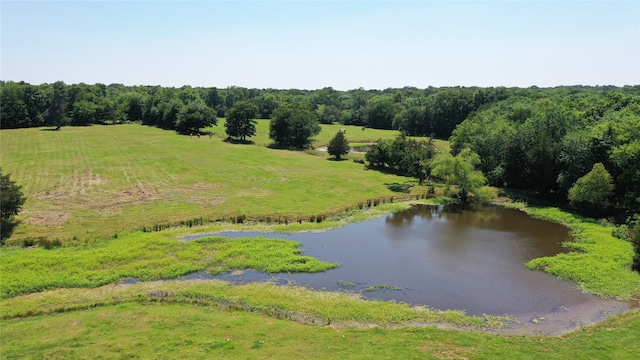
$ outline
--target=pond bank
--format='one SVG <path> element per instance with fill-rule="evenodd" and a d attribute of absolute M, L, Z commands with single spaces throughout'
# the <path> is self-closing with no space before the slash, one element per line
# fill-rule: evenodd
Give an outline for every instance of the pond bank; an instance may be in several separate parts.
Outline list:
<path fill-rule="evenodd" d="M 316 289 L 359 291 L 364 297 L 426 305 L 440 309 L 463 309 L 472 315 L 493 314 L 507 314 L 516 318 L 518 323 L 510 324 L 505 333 L 536 332 L 554 335 L 574 330 L 584 325 L 598 322 L 613 314 L 623 312 L 633 307 L 634 303 L 603 299 L 576 291 L 574 283 L 556 280 L 540 272 L 530 272 L 522 264 L 532 259 L 564 252 L 562 248 L 548 248 L 549 255 L 538 253 L 529 247 L 503 254 L 504 250 L 514 245 L 510 235 L 499 229 L 498 218 L 509 215 L 504 220 L 511 232 L 522 233 L 535 237 L 547 237 L 557 231 L 560 237 L 557 242 L 570 242 L 566 228 L 531 218 L 532 225 L 521 225 L 529 217 L 518 211 L 508 210 L 473 215 L 426 213 L 417 218 L 406 211 L 389 215 L 376 221 L 347 226 L 326 234 L 221 233 L 225 236 L 263 236 L 284 238 L 299 241 L 305 254 L 327 261 L 341 263 L 340 269 L 316 275 L 296 274 L 267 275 L 253 272 L 237 272 L 217 278 L 238 283 L 269 280 L 284 283 L 292 282 Z M 425 217 L 436 221 L 435 228 L 451 233 L 457 240 L 438 240 L 436 234 L 428 235 L 429 224 L 423 221 Z M 485 235 L 466 243 L 459 243 L 459 232 L 465 233 L 464 226 Z M 443 222 L 447 217 L 449 221 L 461 221 L 462 230 L 455 230 Z M 359 235 L 364 236 L 365 247 L 351 241 Z M 441 250 L 446 245 L 446 253 L 430 258 L 428 254 Z M 207 274 L 191 274 L 184 279 L 207 278 Z M 497 259 L 513 259 L 513 264 L 508 267 Z M 425 264 L 438 263 L 438 266 L 424 269 Z M 422 222 L 419 228 L 412 228 L 412 222 Z M 496 283 L 504 283 L 505 289 L 495 288 Z M 376 259 L 374 268 L 369 267 L 370 259 Z M 490 306 L 497 303 L 505 304 L 497 309 Z M 523 249 L 530 257 L 520 258 Z M 385 255 L 371 253 L 376 249 Z M 540 251 L 548 246 L 540 243 Z M 497 254 L 496 259 L 491 258 L 491 253 Z M 416 260 L 412 260 L 415 254 L 420 254 Z M 421 260 L 426 254 L 429 260 Z M 399 248 L 406 249 L 398 253 Z"/>

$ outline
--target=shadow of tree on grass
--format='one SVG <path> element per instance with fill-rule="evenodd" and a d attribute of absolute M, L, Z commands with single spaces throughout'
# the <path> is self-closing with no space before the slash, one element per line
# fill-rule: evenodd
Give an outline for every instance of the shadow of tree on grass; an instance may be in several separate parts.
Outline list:
<path fill-rule="evenodd" d="M 255 142 L 251 140 L 233 139 L 235 138 L 227 137 L 222 141 L 233 144 L 237 144 L 250 145 L 255 144 Z"/>
<path fill-rule="evenodd" d="M 19 223 L 18 221 L 11 219 L 2 219 L 0 223 L 0 245 L 4 245 L 6 239 L 10 237 L 13 232 L 15 228 Z"/>
<path fill-rule="evenodd" d="M 393 182 L 395 183 L 387 183 L 383 184 L 386 185 L 388 189 L 394 192 L 396 192 L 409 193 L 411 188 L 416 185 L 412 183 L 406 183 L 400 184 L 402 183 Z"/>

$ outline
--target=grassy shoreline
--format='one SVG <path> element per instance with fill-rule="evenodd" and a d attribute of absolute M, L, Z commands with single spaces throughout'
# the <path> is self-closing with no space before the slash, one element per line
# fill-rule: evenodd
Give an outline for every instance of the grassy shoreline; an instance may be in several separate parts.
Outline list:
<path fill-rule="evenodd" d="M 309 358 L 444 359 L 502 359 L 507 358 L 530 359 L 635 359 L 640 352 L 640 344 L 637 340 L 640 332 L 640 310 L 615 316 L 597 325 L 572 333 L 556 337 L 532 336 L 509 336 L 434 327 L 343 327 L 303 324 L 258 312 L 233 311 L 203 304 L 192 304 L 156 301 L 117 303 L 87 308 L 78 311 L 56 312 L 21 318 L 0 320 L 3 339 L 3 359 L 40 358 L 176 358 L 207 359 L 212 357 L 289 359 L 293 357 Z"/>
<path fill-rule="evenodd" d="M 613 237 L 614 225 L 600 223 L 596 220 L 578 216 L 555 207 L 530 206 L 523 203 L 501 203 L 501 205 L 521 210 L 534 217 L 558 223 L 568 227 L 575 241 L 562 244 L 573 251 L 553 256 L 534 259 L 527 263 L 527 268 L 541 270 L 558 277 L 576 282 L 583 291 L 603 297 L 610 297 L 625 300 L 640 296 L 640 274 L 631 270 L 634 253 L 633 245 L 629 242 Z"/>
<path fill-rule="evenodd" d="M 199 280 L 167 281 L 163 280 L 130 284 L 111 284 L 91 289 L 83 288 L 58 289 L 22 295 L 0 300 L 2 311 L 0 318 L 7 319 L 80 310 L 94 307 L 135 302 L 155 302 L 189 304 L 201 306 L 211 306 L 236 311 L 254 312 L 307 324 L 349 327 L 359 324 L 369 324 L 373 326 L 401 326 L 408 323 L 431 325 L 443 323 L 470 328 L 499 329 L 512 320 L 505 316 L 467 316 L 463 311 L 453 310 L 437 310 L 422 306 L 412 306 L 400 303 L 366 300 L 356 293 L 342 292 L 316 291 L 294 285 L 277 285 L 267 282 L 248 283 L 235 285 L 221 280 Z"/>
<path fill-rule="evenodd" d="M 263 222 L 234 223 L 218 222 L 195 227 L 184 227 L 156 232 L 134 232 L 122 234 L 114 238 L 51 249 L 37 248 L 31 249 L 5 248 L 1 254 L 0 273 L 4 279 L 0 286 L 0 298 L 58 287 L 95 287 L 130 277 L 147 280 L 177 277 L 199 271 L 218 273 L 234 270 L 251 269 L 267 272 L 325 271 L 335 266 L 299 254 L 296 243 L 291 241 L 259 238 L 247 238 L 230 241 L 220 237 L 211 237 L 189 242 L 175 241 L 186 236 L 231 231 L 247 231 L 288 233 L 308 231 L 324 231 L 408 208 L 415 203 L 438 204 L 448 198 L 431 198 L 427 199 L 381 204 L 368 208 L 356 209 L 336 215 L 321 222 L 308 222 L 288 224 L 275 224 Z M 526 265 L 532 270 L 541 270 L 564 279 L 575 281 L 583 291 L 601 296 L 627 300 L 640 294 L 640 275 L 630 269 L 633 253 L 632 245 L 611 235 L 612 228 L 571 214 L 556 208 L 540 208 L 512 202 L 504 205 L 524 211 L 534 216 L 569 226 L 576 241 L 564 244 L 573 252 L 549 257 L 533 259 Z"/>

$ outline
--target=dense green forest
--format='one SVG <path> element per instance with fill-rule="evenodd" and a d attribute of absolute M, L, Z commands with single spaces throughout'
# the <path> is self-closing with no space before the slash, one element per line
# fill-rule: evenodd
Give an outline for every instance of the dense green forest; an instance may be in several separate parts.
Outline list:
<path fill-rule="evenodd" d="M 417 89 L 411 86 L 399 89 L 338 91 L 329 87 L 317 90 L 252 89 L 239 87 L 219 88 L 142 86 L 72 84 L 57 83 L 37 85 L 20 82 L 1 82 L 1 124 L 4 129 L 26 127 L 107 124 L 137 122 L 185 133 L 216 124 L 216 117 L 223 117 L 239 102 L 254 104 L 259 118 L 270 119 L 292 107 L 301 107 L 311 116 L 326 124 L 337 123 L 382 129 L 397 129 L 410 136 L 430 136 L 450 140 L 453 155 L 460 154 L 466 147 L 480 156 L 479 166 L 490 185 L 528 190 L 556 201 L 569 201 L 575 208 L 588 215 L 602 217 L 617 215 L 619 220 L 640 210 L 640 85 L 620 87 L 608 86 L 567 86 L 551 88 L 457 87 Z M 428 174 L 413 174 L 412 168 L 421 159 L 414 159 L 405 165 L 407 174 L 421 178 Z M 430 154 L 428 146 L 420 152 Z M 408 142 L 405 147 L 420 146 Z"/>

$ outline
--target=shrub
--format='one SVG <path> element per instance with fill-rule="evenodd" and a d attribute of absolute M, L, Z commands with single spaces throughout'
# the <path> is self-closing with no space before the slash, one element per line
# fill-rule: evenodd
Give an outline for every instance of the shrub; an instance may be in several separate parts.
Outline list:
<path fill-rule="evenodd" d="M 601 214 L 608 204 L 609 197 L 613 194 L 614 186 L 611 176 L 602 163 L 596 163 L 590 172 L 579 179 L 569 191 L 569 199 L 572 205 L 581 211 L 589 215 L 596 215 Z"/>

